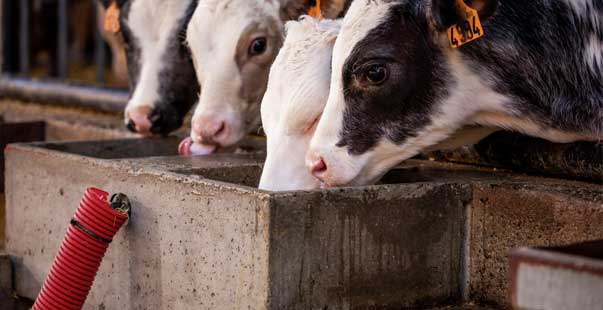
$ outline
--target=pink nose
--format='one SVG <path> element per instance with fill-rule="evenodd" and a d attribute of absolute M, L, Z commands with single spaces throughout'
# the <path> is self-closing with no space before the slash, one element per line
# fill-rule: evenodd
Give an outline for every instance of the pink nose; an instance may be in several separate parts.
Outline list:
<path fill-rule="evenodd" d="M 200 117 L 193 125 L 193 130 L 200 136 L 204 143 L 211 144 L 220 144 L 220 140 L 226 136 L 228 128 L 225 122 L 220 120 L 217 120 L 213 118 Z"/>
<path fill-rule="evenodd" d="M 313 153 L 309 153 L 306 159 L 306 164 L 312 175 L 321 181 L 324 182 L 324 176 L 327 170 L 328 170 L 328 166 L 324 160 L 319 154 L 312 152 Z"/>
<path fill-rule="evenodd" d="M 139 106 L 127 112 L 127 127 L 131 130 L 139 133 L 145 135 L 151 135 L 151 130 L 152 124 L 149 118 L 150 113 L 152 112 L 152 108 L 147 106 Z"/>

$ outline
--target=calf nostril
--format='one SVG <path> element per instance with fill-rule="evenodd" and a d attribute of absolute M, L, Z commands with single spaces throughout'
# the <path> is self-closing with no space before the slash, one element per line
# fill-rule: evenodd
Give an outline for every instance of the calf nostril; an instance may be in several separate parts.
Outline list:
<path fill-rule="evenodd" d="M 327 170 L 327 166 L 323 158 L 319 156 L 318 160 L 315 161 L 312 166 L 311 171 L 312 174 L 317 177 L 321 174 Z"/>
<path fill-rule="evenodd" d="M 220 135 L 225 132 L 226 127 L 225 122 L 221 122 L 220 125 L 214 135 L 216 137 Z"/>
<path fill-rule="evenodd" d="M 130 119 L 126 125 L 127 129 L 132 132 L 136 133 L 136 125 L 132 119 Z"/>

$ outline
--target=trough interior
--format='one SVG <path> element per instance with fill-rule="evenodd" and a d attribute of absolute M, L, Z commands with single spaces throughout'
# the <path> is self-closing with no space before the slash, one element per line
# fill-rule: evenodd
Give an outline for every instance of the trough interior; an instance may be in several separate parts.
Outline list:
<path fill-rule="evenodd" d="M 211 180 L 240 185 L 251 187 L 258 187 L 262 171 L 262 165 L 244 165 L 242 166 L 229 166 L 216 168 L 194 169 L 184 169 L 173 171 L 180 174 L 200 176 Z"/>
<path fill-rule="evenodd" d="M 498 173 L 492 169 L 484 169 L 470 166 L 452 165 L 437 163 L 433 163 L 411 160 L 388 172 L 377 184 L 384 185 L 389 185 L 428 182 L 444 182 L 461 183 L 501 179 L 507 174 L 502 173 Z M 182 169 L 174 170 L 177 173 L 187 175 L 193 175 L 217 181 L 252 187 L 258 186 L 262 171 L 262 165 L 258 164 L 256 165 L 240 165 L 215 168 Z"/>
<path fill-rule="evenodd" d="M 599 240 L 597 241 L 587 242 L 578 244 L 561 247 L 541 248 L 542 250 L 555 252 L 583 257 L 600 260 L 603 260 L 603 240 Z"/>
<path fill-rule="evenodd" d="M 170 137 L 166 138 L 156 138 L 134 139 L 89 141 L 75 142 L 45 143 L 40 147 L 52 150 L 89 157 L 101 159 L 116 159 L 135 158 L 165 156 L 174 156 L 178 155 L 178 149 L 179 139 L 176 137 Z"/>
<path fill-rule="evenodd" d="M 395 169 L 390 171 L 380 180 L 379 184 L 399 184 L 429 182 L 464 182 L 462 183 L 490 180 L 502 179 L 504 174 L 498 173 L 493 169 L 486 169 L 477 167 L 457 165 L 441 164 L 443 163 L 420 162 L 412 160 L 404 163 Z"/>

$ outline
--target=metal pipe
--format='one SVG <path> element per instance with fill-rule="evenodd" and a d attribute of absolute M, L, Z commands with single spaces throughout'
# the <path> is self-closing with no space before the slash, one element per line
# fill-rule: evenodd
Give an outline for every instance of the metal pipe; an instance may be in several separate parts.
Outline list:
<path fill-rule="evenodd" d="M 43 103 L 93 109 L 98 111 L 118 114 L 123 112 L 129 97 L 128 91 L 119 89 L 109 89 L 97 87 L 72 84 L 61 82 L 33 80 L 22 78 L 0 77 L 0 99 L 4 98 L 20 100 L 30 102 Z"/>
<path fill-rule="evenodd" d="M 67 77 L 68 73 L 68 52 L 69 54 L 68 45 L 68 24 L 68 16 L 67 12 L 68 8 L 68 0 L 58 0 L 58 14 L 57 37 L 58 40 L 57 45 L 58 50 L 57 53 L 57 73 L 58 77 L 63 79 Z"/>
<path fill-rule="evenodd" d="M 29 75 L 30 69 L 30 42 L 29 37 L 30 32 L 29 23 L 29 0 L 20 0 L 19 3 L 19 72 L 25 76 Z"/>
<path fill-rule="evenodd" d="M 100 29 L 101 21 L 99 21 L 99 7 L 98 0 L 91 0 L 93 4 L 94 12 L 95 24 L 95 49 L 94 51 L 96 67 L 96 81 L 101 84 L 105 83 L 106 56 L 106 49 L 104 40 L 101 33 L 102 30 Z"/>
<path fill-rule="evenodd" d="M 4 70 L 4 53 L 5 49 L 4 47 L 5 43 L 4 38 L 4 0 L 0 0 L 0 72 L 1 74 Z"/>

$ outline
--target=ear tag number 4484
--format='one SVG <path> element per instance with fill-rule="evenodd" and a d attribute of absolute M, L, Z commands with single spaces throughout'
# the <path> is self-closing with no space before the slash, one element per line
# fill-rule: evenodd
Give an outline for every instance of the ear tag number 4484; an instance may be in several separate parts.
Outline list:
<path fill-rule="evenodd" d="M 463 0 L 457 0 L 457 4 L 461 10 L 465 10 L 467 19 L 461 23 L 451 26 L 448 30 L 448 36 L 450 43 L 453 48 L 457 48 L 465 44 L 475 40 L 483 36 L 484 32 L 478 13 L 476 10 L 466 5 Z"/>

